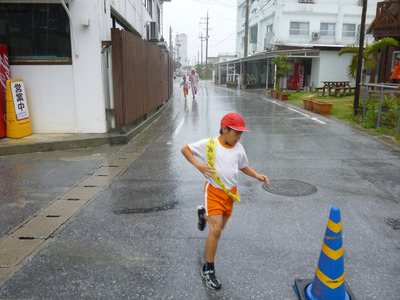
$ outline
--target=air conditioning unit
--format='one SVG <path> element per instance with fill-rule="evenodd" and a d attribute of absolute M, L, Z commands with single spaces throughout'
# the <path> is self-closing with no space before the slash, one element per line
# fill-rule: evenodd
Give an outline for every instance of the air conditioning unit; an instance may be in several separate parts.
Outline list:
<path fill-rule="evenodd" d="M 315 40 L 320 38 L 320 32 L 312 32 L 312 39 Z"/>
<path fill-rule="evenodd" d="M 159 41 L 158 33 L 158 29 L 157 22 L 149 22 L 148 27 L 148 40 L 151 41 Z"/>
<path fill-rule="evenodd" d="M 299 3 L 308 3 L 308 0 L 299 0 Z"/>

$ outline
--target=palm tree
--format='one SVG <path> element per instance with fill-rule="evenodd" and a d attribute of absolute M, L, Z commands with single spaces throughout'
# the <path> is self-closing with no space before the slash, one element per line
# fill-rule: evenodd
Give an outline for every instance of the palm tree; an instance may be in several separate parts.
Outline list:
<path fill-rule="evenodd" d="M 283 54 L 273 58 L 271 62 L 275 65 L 277 66 L 277 68 L 275 76 L 275 85 L 277 90 L 279 91 L 281 90 L 280 85 L 281 78 L 285 76 L 287 72 L 291 69 L 292 66 L 289 61 L 288 57 L 284 54 Z"/>
<path fill-rule="evenodd" d="M 394 46 L 399 47 L 399 43 L 396 39 L 386 37 L 369 45 L 367 45 L 363 51 L 363 63 L 362 82 L 365 82 L 366 76 L 366 70 L 369 69 L 374 68 L 376 64 L 376 60 L 373 56 L 374 52 L 379 50 L 386 46 Z M 352 46 L 348 46 L 339 51 L 339 56 L 340 56 L 346 53 L 352 53 L 354 54 L 351 61 L 350 65 L 348 67 L 348 74 L 351 78 L 356 79 L 356 75 L 358 62 L 358 47 Z"/>

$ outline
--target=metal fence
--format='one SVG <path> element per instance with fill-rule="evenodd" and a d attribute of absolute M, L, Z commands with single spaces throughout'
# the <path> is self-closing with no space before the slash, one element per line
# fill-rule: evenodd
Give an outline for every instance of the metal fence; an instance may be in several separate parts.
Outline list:
<path fill-rule="evenodd" d="M 363 108 L 362 123 L 366 122 L 365 121 L 366 107 L 368 92 L 369 87 L 378 87 L 380 88 L 379 92 L 380 96 L 378 108 L 378 115 L 377 119 L 376 128 L 379 128 L 380 124 L 381 110 L 382 106 L 382 102 L 384 93 L 384 89 L 396 89 L 400 88 L 398 86 L 388 85 L 382 84 L 384 83 L 378 84 L 366 84 L 360 83 L 365 86 L 365 90 Z M 399 108 L 396 134 L 399 134 L 400 128 L 400 106 Z"/>
<path fill-rule="evenodd" d="M 124 132 L 127 125 L 141 117 L 146 118 L 148 113 L 159 108 L 171 97 L 173 84 L 172 77 L 172 62 L 169 55 L 163 50 L 155 45 L 140 38 L 124 30 L 115 29 L 111 29 L 112 60 L 115 119 L 116 125 Z"/>

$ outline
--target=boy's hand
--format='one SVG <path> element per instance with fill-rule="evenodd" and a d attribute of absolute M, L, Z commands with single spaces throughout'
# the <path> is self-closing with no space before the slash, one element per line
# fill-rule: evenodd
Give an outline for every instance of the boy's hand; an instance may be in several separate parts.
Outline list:
<path fill-rule="evenodd" d="M 270 180 L 266 175 L 258 174 L 257 175 L 256 179 L 263 182 L 268 183 L 266 184 L 270 185 Z"/>
<path fill-rule="evenodd" d="M 212 178 L 212 173 L 215 173 L 215 168 L 210 167 L 208 164 L 204 163 L 199 163 L 196 167 L 203 175 L 204 177 L 208 178 Z"/>

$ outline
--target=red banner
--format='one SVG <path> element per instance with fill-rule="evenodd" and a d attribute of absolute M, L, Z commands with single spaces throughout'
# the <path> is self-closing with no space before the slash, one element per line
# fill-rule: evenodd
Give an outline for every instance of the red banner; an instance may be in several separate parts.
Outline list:
<path fill-rule="evenodd" d="M 0 44 L 0 139 L 6 136 L 5 110 L 6 96 L 6 81 L 10 79 L 10 74 L 8 56 L 7 46 L 2 44 Z"/>

